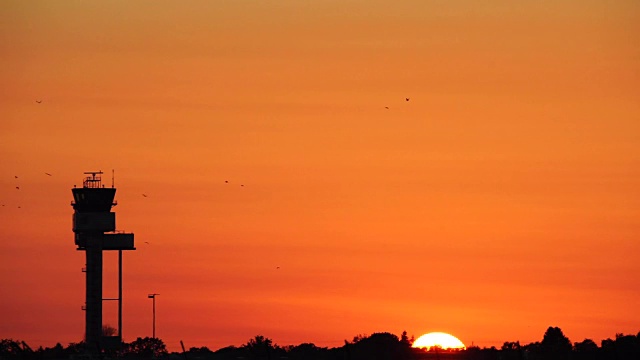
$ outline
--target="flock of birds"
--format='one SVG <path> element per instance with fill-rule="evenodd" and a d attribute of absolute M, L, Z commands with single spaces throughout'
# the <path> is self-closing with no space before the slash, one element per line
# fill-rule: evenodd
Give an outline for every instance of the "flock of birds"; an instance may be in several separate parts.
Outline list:
<path fill-rule="evenodd" d="M 15 188 L 17 190 L 21 190 L 19 183 L 16 183 Z M 47 172 L 44 172 L 44 174 L 48 176 L 52 176 L 52 174 Z M 14 180 L 20 179 L 19 178 L 19 176 L 15 175 L 14 176 Z M 2 205 L 1 203 L 1 207 L 5 207 L 7 205 L 3 203 Z M 20 209 L 22 207 L 19 205 L 16 207 Z"/>
<path fill-rule="evenodd" d="M 35 101 L 37 104 L 41 104 L 43 102 L 42 99 L 36 99 Z M 52 174 L 51 174 L 47 172 L 44 173 L 48 176 L 52 176 Z M 143 193 L 142 196 L 146 198 L 148 197 L 148 195 Z M 20 186 L 16 186 L 16 190 L 20 190 Z M 227 180 L 225 180 L 225 184 L 227 184 L 230 182 Z M 240 184 L 240 187 L 244 187 L 244 184 Z M 18 176 L 15 176 L 15 179 L 18 179 Z M 6 206 L 4 205 L 6 204 L 2 204 L 2 207 Z M 21 208 L 19 205 L 18 208 Z M 408 97 L 407 100 L 408 102 Z"/>
<path fill-rule="evenodd" d="M 406 102 L 410 101 L 410 98 L 406 97 L 405 100 Z M 389 106 L 385 106 L 385 109 L 389 110 L 391 108 Z"/>
<path fill-rule="evenodd" d="M 225 180 L 225 184 L 229 184 L 229 181 L 227 180 Z M 240 184 L 241 187 L 244 187 L 244 184 Z"/>
<path fill-rule="evenodd" d="M 43 100 L 41 99 L 37 99 L 34 101 L 38 104 L 42 104 Z M 405 101 L 405 102 L 409 102 L 411 98 L 407 97 L 406 96 Z M 16 184 L 15 188 L 16 190 L 20 190 L 20 186 Z M 144 193 L 143 192 L 142 196 L 147 199 L 148 195 Z M 52 174 L 47 172 L 43 173 L 48 176 L 52 176 Z M 225 184 L 229 184 L 229 180 L 225 180 L 224 182 Z M 390 108 L 389 106 L 385 106 L 386 111 L 387 110 L 391 109 Z M 18 178 L 17 174 L 13 177 L 18 180 Z M 240 183 L 240 187 L 244 187 L 245 185 Z M 5 207 L 5 204 L 1 204 L 2 207 Z M 16 207 L 21 208 L 21 205 Z"/>
<path fill-rule="evenodd" d="M 40 99 L 38 99 L 34 101 L 38 104 L 42 104 L 43 101 Z M 44 173 L 45 175 L 50 177 L 53 176 L 51 173 L 45 172 Z M 149 197 L 146 193 L 142 193 L 142 197 L 147 198 Z M 405 101 L 405 102 L 409 102 L 411 98 L 407 97 L 406 96 Z M 15 187 L 16 190 L 20 190 L 20 186 L 17 184 Z M 224 183 L 226 184 L 230 184 L 229 180 L 225 180 Z M 386 111 L 387 110 L 391 110 L 389 106 L 385 106 Z M 239 183 L 240 187 L 245 187 L 245 185 L 244 184 L 240 184 Z M 280 266 L 276 266 L 276 270 L 280 270 Z M 13 179 L 17 179 L 19 178 L 16 174 Z M 149 244 L 149 242 L 145 241 L 144 244 Z M 5 204 L 1 204 L 2 207 L 5 207 Z M 17 206 L 17 208 L 21 208 L 21 206 Z"/>
<path fill-rule="evenodd" d="M 16 182 L 15 189 L 17 190 L 21 190 L 20 185 L 17 183 Z M 50 177 L 53 176 L 52 174 L 48 172 L 44 172 L 45 175 Z M 148 198 L 148 195 L 145 193 L 141 193 L 142 197 L 147 198 Z M 15 175 L 14 176 L 14 180 L 17 179 L 19 179 L 19 176 Z M 229 184 L 229 180 L 225 180 L 224 182 L 225 184 Z M 2 205 L 1 203 L 1 207 L 5 207 L 7 205 L 3 203 Z M 245 185 L 244 184 L 240 184 L 240 187 L 245 187 Z M 21 208 L 21 206 L 17 206 L 17 208 Z"/>
<path fill-rule="evenodd" d="M 142 195 L 145 199 L 146 198 L 149 196 L 145 193 L 142 193 Z M 229 181 L 227 180 L 224 181 L 225 184 L 229 184 Z M 244 184 L 240 184 L 240 187 L 245 187 L 245 185 Z"/>
<path fill-rule="evenodd" d="M 36 103 L 41 104 L 42 102 L 42 100 L 35 100 Z M 406 99 L 405 97 L 405 101 L 407 102 L 411 99 L 407 97 Z M 385 109 L 390 109 L 389 106 L 385 106 Z"/>

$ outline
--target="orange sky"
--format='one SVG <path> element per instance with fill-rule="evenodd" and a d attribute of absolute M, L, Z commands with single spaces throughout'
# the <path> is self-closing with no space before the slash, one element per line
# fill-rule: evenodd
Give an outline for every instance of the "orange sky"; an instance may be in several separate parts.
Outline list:
<path fill-rule="evenodd" d="M 640 331 L 640 241 L 640 3 L 633 1 L 396 1 L 246 1 L 28 1 L 3 1 L 0 5 L 0 224 L 0 338 L 12 337 L 43 346 L 81 340 L 84 329 L 84 254 L 75 250 L 71 228 L 71 187 L 81 184 L 84 171 L 116 169 L 117 228 L 135 232 L 138 251 L 125 253 L 124 340 L 151 335 L 151 303 L 146 293 L 158 292 L 157 334 L 175 351 L 181 338 L 187 347 L 240 345 L 260 333 L 281 345 L 311 342 L 321 346 L 338 346 L 355 335 L 383 331 L 418 335 L 432 331 L 450 332 L 468 345 L 499 346 L 505 341 L 538 342 L 548 326 L 559 326 L 572 341 L 596 340 Z M 105 257 L 105 297 L 116 296 L 116 256 Z M 115 304 L 105 304 L 105 322 L 116 325 Z"/>

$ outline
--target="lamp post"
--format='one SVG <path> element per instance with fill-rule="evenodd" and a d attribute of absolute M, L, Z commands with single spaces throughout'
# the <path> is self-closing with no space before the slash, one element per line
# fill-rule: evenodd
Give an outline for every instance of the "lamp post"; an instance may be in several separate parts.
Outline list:
<path fill-rule="evenodd" d="M 156 338 L 155 323 L 155 299 L 157 295 L 161 295 L 160 294 L 154 293 L 148 295 L 148 298 L 151 298 L 153 302 L 153 338 Z"/>

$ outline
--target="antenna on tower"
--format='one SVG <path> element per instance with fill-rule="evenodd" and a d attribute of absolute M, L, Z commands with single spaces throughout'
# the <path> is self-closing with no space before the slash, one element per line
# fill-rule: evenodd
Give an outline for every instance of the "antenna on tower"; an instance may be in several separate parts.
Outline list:
<path fill-rule="evenodd" d="M 115 175 L 115 171 L 116 170 L 112 169 L 112 188 L 114 188 L 114 181 Z"/>

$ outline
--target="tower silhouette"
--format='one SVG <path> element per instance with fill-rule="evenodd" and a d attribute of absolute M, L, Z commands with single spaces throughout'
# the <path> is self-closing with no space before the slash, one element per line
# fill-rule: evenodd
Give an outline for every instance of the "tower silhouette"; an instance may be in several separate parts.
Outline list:
<path fill-rule="evenodd" d="M 85 342 L 87 352 L 95 354 L 104 349 L 116 347 L 122 343 L 122 250 L 135 250 L 133 233 L 116 233 L 115 214 L 110 209 L 117 204 L 114 200 L 116 190 L 112 182 L 111 188 L 105 188 L 101 181 L 102 170 L 97 172 L 85 172 L 82 188 L 73 187 L 72 192 L 74 200 L 71 204 L 74 208 L 73 221 L 73 228 L 77 250 L 86 252 L 86 266 L 83 270 L 86 274 L 86 299 L 84 308 L 85 312 Z M 118 263 L 119 273 L 118 285 L 119 293 L 117 299 L 103 299 L 102 291 L 103 251 L 113 251 L 118 250 Z M 118 336 L 102 336 L 102 304 L 103 300 L 118 300 Z"/>

